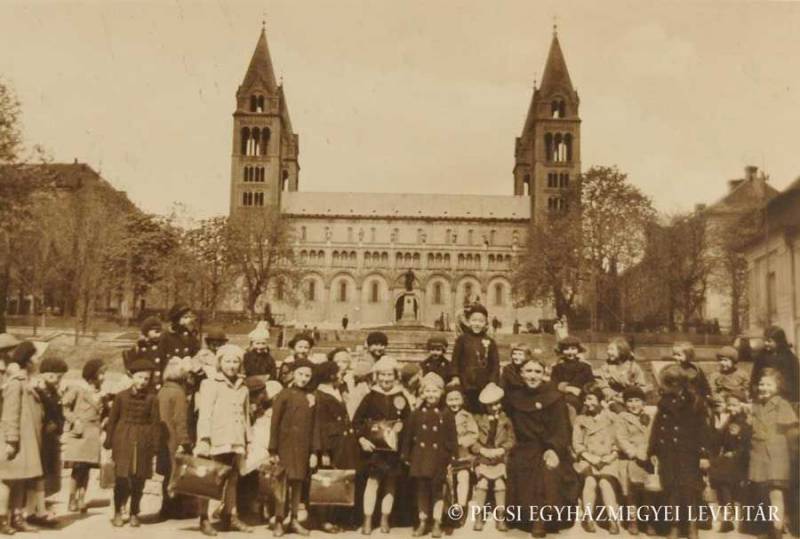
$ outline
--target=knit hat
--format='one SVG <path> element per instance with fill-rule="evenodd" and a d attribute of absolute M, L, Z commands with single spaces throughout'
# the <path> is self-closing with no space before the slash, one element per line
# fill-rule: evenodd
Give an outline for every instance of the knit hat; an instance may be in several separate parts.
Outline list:
<path fill-rule="evenodd" d="M 280 391 L 282 391 L 283 387 L 281 383 L 277 381 L 273 380 L 268 380 L 265 384 L 266 394 L 267 392 L 267 397 L 271 400 L 275 398 Z"/>
<path fill-rule="evenodd" d="M 12 335 L 8 333 L 0 333 L 0 350 L 3 350 L 13 348 L 19 345 L 20 341 Z"/>
<path fill-rule="evenodd" d="M 585 349 L 578 338 L 574 336 L 566 336 L 559 341 L 557 345 L 557 351 L 561 353 L 566 349 L 572 347 L 577 348 L 579 352 L 585 352 Z"/>
<path fill-rule="evenodd" d="M 304 358 L 295 358 L 293 362 L 291 362 L 292 372 L 300 368 L 306 368 L 310 369 L 313 374 L 315 365 L 308 359 Z"/>
<path fill-rule="evenodd" d="M 178 324 L 181 318 L 186 314 L 191 311 L 191 308 L 187 305 L 183 303 L 177 303 L 168 311 L 168 319 L 174 324 Z"/>
<path fill-rule="evenodd" d="M 162 323 L 158 318 L 154 317 L 148 317 L 140 324 L 140 330 L 143 335 L 147 335 L 148 332 L 152 330 L 162 330 Z"/>
<path fill-rule="evenodd" d="M 266 384 L 261 376 L 250 376 L 245 379 L 245 384 L 251 394 L 259 392 L 266 389 Z"/>
<path fill-rule="evenodd" d="M 24 367 L 28 365 L 37 351 L 36 346 L 30 341 L 24 341 L 16 347 L 11 355 L 11 362 L 17 364 L 21 367 Z"/>
<path fill-rule="evenodd" d="M 268 325 L 267 321 L 259 321 L 254 329 L 249 333 L 248 337 L 251 342 L 262 340 L 268 340 L 270 336 Z"/>
<path fill-rule="evenodd" d="M 313 347 L 315 345 L 315 341 L 311 334 L 306 332 L 302 332 L 293 336 L 291 340 L 288 343 L 288 347 L 293 349 L 298 342 L 302 341 L 306 341 L 309 345 L 309 347 Z"/>
<path fill-rule="evenodd" d="M 421 371 L 420 367 L 418 363 L 414 362 L 406 362 L 400 369 L 400 375 L 402 383 L 406 383 L 412 379 L 416 375 Z"/>
<path fill-rule="evenodd" d="M 95 380 L 100 372 L 106 368 L 105 362 L 101 359 L 89 359 L 84 365 L 82 369 L 82 377 L 87 381 L 91 381 Z"/>
<path fill-rule="evenodd" d="M 475 304 L 470 305 L 466 311 L 467 318 L 469 318 L 472 314 L 479 313 L 488 318 L 488 312 L 486 308 L 482 304 L 478 303 L 473 303 Z"/>
<path fill-rule="evenodd" d="M 55 357 L 49 357 L 42 360 L 39 369 L 39 373 L 53 373 L 62 374 L 68 372 L 68 365 L 63 359 Z"/>
<path fill-rule="evenodd" d="M 421 389 L 431 386 L 437 389 L 442 390 L 444 387 L 444 380 L 437 374 L 433 372 L 430 372 L 423 377 L 420 385 Z"/>
<path fill-rule="evenodd" d="M 379 331 L 375 331 L 368 334 L 366 341 L 367 346 L 374 345 L 379 345 L 388 346 L 388 338 L 385 333 Z"/>
<path fill-rule="evenodd" d="M 216 356 L 218 365 L 222 358 L 230 356 L 236 357 L 240 362 L 243 361 L 245 351 L 240 347 L 236 345 L 232 344 L 226 344 L 217 349 Z"/>
<path fill-rule="evenodd" d="M 638 398 L 644 401 L 645 399 L 645 394 L 643 390 L 639 387 L 629 387 L 624 389 L 622 393 L 622 398 L 624 402 L 630 399 Z"/>
<path fill-rule="evenodd" d="M 724 346 L 717 352 L 716 356 L 719 361 L 724 358 L 729 359 L 734 363 L 738 361 L 738 357 L 739 355 L 737 350 L 732 346 Z"/>
<path fill-rule="evenodd" d="M 205 340 L 207 343 L 210 342 L 227 343 L 229 339 L 225 333 L 221 328 L 213 327 L 215 328 L 209 328 L 206 332 Z"/>
<path fill-rule="evenodd" d="M 372 372 L 374 373 L 391 371 L 395 372 L 399 370 L 399 366 L 397 362 L 394 358 L 388 356 L 384 356 L 374 364 L 372 368 Z"/>
<path fill-rule="evenodd" d="M 129 365 L 127 370 L 132 374 L 139 372 L 150 372 L 156 370 L 156 366 L 155 363 L 148 359 L 144 358 L 139 358 L 132 361 Z"/>
<path fill-rule="evenodd" d="M 430 337 L 427 341 L 427 349 L 430 350 L 439 347 L 446 351 L 448 344 L 447 340 L 444 336 L 435 335 Z"/>
<path fill-rule="evenodd" d="M 479 395 L 479 402 L 485 405 L 492 404 L 498 402 L 503 399 L 504 395 L 503 389 L 491 381 L 490 383 L 485 386 Z"/>

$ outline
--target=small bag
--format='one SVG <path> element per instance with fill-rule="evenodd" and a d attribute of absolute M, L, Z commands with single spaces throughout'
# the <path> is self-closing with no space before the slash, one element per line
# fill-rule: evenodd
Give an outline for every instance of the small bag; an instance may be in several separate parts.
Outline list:
<path fill-rule="evenodd" d="M 287 483 L 285 469 L 281 464 L 262 464 L 258 470 L 258 497 L 263 501 L 272 501 L 275 507 L 281 507 L 285 503 L 287 492 Z"/>
<path fill-rule="evenodd" d="M 175 493 L 215 500 L 222 500 L 226 483 L 228 478 L 233 471 L 232 467 L 210 459 L 181 454 L 177 454 L 175 458 L 175 468 L 171 476 L 170 487 Z"/>
<path fill-rule="evenodd" d="M 101 489 L 109 489 L 114 487 L 116 482 L 115 465 L 111 457 L 111 451 L 103 449 L 100 456 L 100 463 L 99 484 Z"/>
<path fill-rule="evenodd" d="M 365 437 L 374 445 L 376 450 L 381 451 L 386 451 L 397 452 L 399 447 L 399 438 L 395 426 L 401 423 L 397 420 L 376 420 L 368 422 L 368 430 Z"/>
<path fill-rule="evenodd" d="M 309 505 L 316 505 L 343 506 L 353 507 L 355 503 L 355 470 L 349 469 L 320 469 L 311 476 L 309 492 Z"/>
<path fill-rule="evenodd" d="M 644 482 L 644 487 L 645 491 L 650 492 L 657 493 L 662 492 L 663 488 L 660 479 L 658 467 L 658 463 L 654 464 L 654 472 L 648 475 Z"/>

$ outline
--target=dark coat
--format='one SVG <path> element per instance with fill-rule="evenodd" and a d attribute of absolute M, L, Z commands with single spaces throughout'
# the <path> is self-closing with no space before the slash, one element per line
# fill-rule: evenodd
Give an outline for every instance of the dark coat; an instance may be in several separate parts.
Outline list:
<path fill-rule="evenodd" d="M 117 478 L 130 478 L 147 479 L 152 476 L 152 462 L 157 453 L 159 446 L 160 423 L 157 396 L 151 391 L 134 392 L 133 387 L 116 394 L 107 425 L 107 434 L 104 446 L 112 451 L 112 458 L 115 464 L 115 473 Z"/>
<path fill-rule="evenodd" d="M 456 338 L 453 353 L 453 360 L 454 374 L 459 377 L 462 387 L 466 390 L 481 390 L 490 382 L 498 383 L 499 379 L 499 359 L 497 346 L 494 340 L 487 335 L 485 331 L 480 334 L 476 334 L 469 331 Z"/>
<path fill-rule="evenodd" d="M 43 472 L 45 476 L 60 473 L 61 465 L 61 436 L 63 432 L 65 420 L 58 391 L 47 386 L 37 387 L 36 391 L 44 413 L 41 452 Z"/>
<path fill-rule="evenodd" d="M 770 328 L 769 332 L 772 339 L 776 341 L 776 348 L 771 351 L 763 351 L 755 357 L 751 373 L 750 382 L 753 398 L 756 394 L 755 388 L 764 369 L 769 368 L 777 370 L 783 378 L 784 388 L 782 394 L 789 402 L 796 403 L 800 400 L 800 376 L 798 358 L 790 349 L 783 330 L 776 328 Z"/>
<path fill-rule="evenodd" d="M 594 375 L 590 365 L 580 360 L 569 360 L 563 359 L 552 368 L 551 377 L 552 383 L 564 394 L 566 386 L 573 386 L 582 390 L 581 394 L 578 397 L 570 393 L 565 393 L 565 400 L 577 410 L 581 411 L 584 394 L 583 389 L 589 384 L 594 381 Z"/>
<path fill-rule="evenodd" d="M 277 369 L 275 361 L 268 350 L 261 352 L 250 350 L 245 353 L 243 363 L 243 369 L 246 376 L 267 376 L 272 380 L 277 379 Z"/>
<path fill-rule="evenodd" d="M 454 414 L 445 406 L 433 406 L 423 402 L 421 407 L 411 412 L 408 422 L 403 432 L 402 459 L 410 465 L 410 478 L 427 478 L 441 481 L 445 479 L 448 464 L 458 455 L 458 444 Z"/>
<path fill-rule="evenodd" d="M 699 492 L 702 487 L 701 472 L 699 466 L 700 459 L 708 457 L 713 434 L 705 413 L 703 401 L 690 390 L 678 394 L 666 394 L 661 397 L 651 431 L 648 450 L 648 457 L 654 456 L 658 458 L 659 473 L 663 489 L 667 492 L 679 489 L 683 492 L 688 492 L 686 488 L 695 489 Z"/>
<path fill-rule="evenodd" d="M 511 450 L 508 459 L 508 477 L 510 484 L 509 505 L 533 506 L 573 504 L 577 498 L 578 484 L 570 456 L 571 432 L 567 407 L 562 395 L 550 384 L 544 384 L 536 388 L 525 387 L 511 391 L 506 400 L 506 412 L 513 425 L 516 444 Z M 549 448 L 559 456 L 559 465 L 553 469 L 547 469 L 542 456 Z"/>
<path fill-rule="evenodd" d="M 429 373 L 432 372 L 440 376 L 446 384 L 453 375 L 453 368 L 451 363 L 444 355 L 437 357 L 429 356 L 420 363 L 421 372 L 421 376 L 424 376 Z"/>
<path fill-rule="evenodd" d="M 520 368 L 512 363 L 509 363 L 502 368 L 500 380 L 500 385 L 506 393 L 513 389 L 521 389 L 525 384 L 521 376 Z"/>
<path fill-rule="evenodd" d="M 676 363 L 682 370 L 688 381 L 690 389 L 696 396 L 706 400 L 710 399 L 711 393 L 711 387 L 706 376 L 701 368 L 693 363 L 685 362 Z"/>
<path fill-rule="evenodd" d="M 138 358 L 144 358 L 153 362 L 156 366 L 159 374 L 163 372 L 169 357 L 165 355 L 165 347 L 162 345 L 163 339 L 154 342 L 142 337 L 140 337 L 134 347 L 123 352 L 123 364 L 126 371 L 128 371 L 131 363 Z"/>
<path fill-rule="evenodd" d="M 278 456 L 282 465 L 285 469 L 289 480 L 305 480 L 309 473 L 309 458 L 312 448 L 312 444 L 316 398 L 314 393 L 304 389 L 293 387 L 286 387 L 273 400 L 269 447 L 270 454 Z"/>
<path fill-rule="evenodd" d="M 158 393 L 158 406 L 159 410 L 161 450 L 158 455 L 157 466 L 157 471 L 163 474 L 167 471 L 173 469 L 174 457 L 179 446 L 189 446 L 191 442 L 189 431 L 189 402 L 185 389 L 180 383 L 173 381 L 166 381 Z"/>
<path fill-rule="evenodd" d="M 742 481 L 746 479 L 749 460 L 749 450 L 752 431 L 745 414 L 740 414 L 730 417 L 714 435 L 713 451 L 709 472 L 709 476 L 712 486 L 727 485 L 738 487 Z"/>
<path fill-rule="evenodd" d="M 196 332 L 189 331 L 182 327 L 177 329 L 171 328 L 164 332 L 161 337 L 159 344 L 159 355 L 165 362 L 174 357 L 193 357 L 201 348 L 200 342 Z M 163 365 L 160 370 L 163 371 Z"/>
<path fill-rule="evenodd" d="M 410 405 L 400 385 L 396 385 L 394 389 L 387 393 L 375 387 L 363 398 L 355 412 L 353 420 L 357 438 L 366 437 L 369 430 L 370 421 L 387 420 L 400 420 L 405 427 L 410 413 Z M 367 470 L 370 474 L 384 474 L 399 475 L 401 471 L 401 461 L 398 453 L 390 451 L 374 451 L 370 453 L 362 452 L 362 462 L 366 464 Z"/>
<path fill-rule="evenodd" d="M 334 391 L 328 391 L 325 386 L 321 386 L 315 393 L 317 399 L 314 420 L 314 427 L 312 445 L 312 450 L 316 453 L 329 455 L 332 467 L 338 469 L 356 469 L 359 464 L 359 445 L 346 406 L 340 395 L 336 395 Z"/>

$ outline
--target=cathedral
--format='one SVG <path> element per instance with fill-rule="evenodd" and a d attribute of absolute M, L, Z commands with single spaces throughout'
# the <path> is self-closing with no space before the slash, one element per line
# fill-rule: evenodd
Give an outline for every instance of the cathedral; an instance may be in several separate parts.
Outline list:
<path fill-rule="evenodd" d="M 351 327 L 377 327 L 401 323 L 435 327 L 437 321 L 452 322 L 466 301 L 480 300 L 502 325 L 500 331 L 510 331 L 516 322 L 525 325 L 553 316 L 549 306 L 520 306 L 515 303 L 511 277 L 531 221 L 546 212 L 563 210 L 567 191 L 575 186 L 580 170 L 580 124 L 578 95 L 572 84 L 558 37 L 554 32 L 540 85 L 535 86 L 520 136 L 514 142 L 513 194 L 505 196 L 441 194 L 339 193 L 302 191 L 300 186 L 299 136 L 293 129 L 283 88 L 276 80 L 265 32 L 263 28 L 243 80 L 237 91 L 233 125 L 230 194 L 230 214 L 278 209 L 293 224 L 296 259 L 304 270 L 297 301 L 283 301 L 281 290 L 272 290 L 268 300 L 275 317 L 289 324 L 336 328 L 346 316 Z"/>

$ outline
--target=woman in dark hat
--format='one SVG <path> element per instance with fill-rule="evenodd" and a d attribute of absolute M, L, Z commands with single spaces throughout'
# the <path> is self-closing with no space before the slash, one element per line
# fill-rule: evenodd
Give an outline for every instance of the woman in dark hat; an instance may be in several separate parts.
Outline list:
<path fill-rule="evenodd" d="M 167 331 L 162 334 L 159 345 L 160 349 L 160 356 L 166 362 L 172 357 L 193 357 L 200 349 L 200 343 L 195 325 L 196 321 L 196 316 L 193 310 L 187 305 L 178 303 L 171 308 L 168 314 L 170 325 Z"/>
<path fill-rule="evenodd" d="M 149 389 L 152 374 L 156 367 L 151 360 L 141 358 L 132 362 L 129 367 L 132 377 L 131 387 L 117 394 L 114 401 L 109 418 L 104 446 L 112 451 L 116 480 L 114 488 L 114 514 L 112 525 L 119 528 L 125 524 L 122 515 L 123 507 L 130 501 L 130 527 L 138 527 L 140 522 L 138 517 L 145 481 L 152 476 L 152 462 L 158 451 L 160 431 L 158 400 L 156 394 Z"/>
<path fill-rule="evenodd" d="M 88 483 L 90 469 L 99 466 L 101 446 L 101 421 L 106 417 L 109 403 L 108 395 L 101 389 L 105 376 L 106 366 L 102 359 L 91 359 L 85 363 L 82 369 L 82 381 L 71 385 L 62 399 L 63 411 L 66 419 L 63 452 L 64 464 L 72 469 L 68 510 L 86 512 L 85 494 Z"/>
<path fill-rule="evenodd" d="M 790 403 L 797 404 L 800 399 L 800 378 L 798 358 L 792 351 L 784 330 L 777 326 L 771 326 L 764 331 L 764 348 L 755 358 L 751 373 L 750 384 L 752 395 L 755 399 L 756 393 L 756 386 L 765 368 L 772 368 L 779 372 L 784 381 L 783 395 Z"/>

